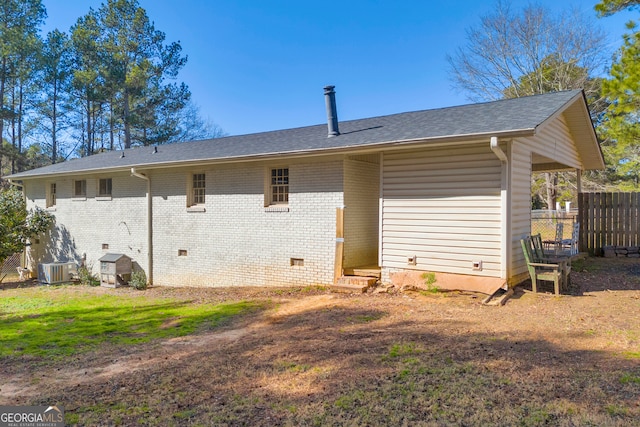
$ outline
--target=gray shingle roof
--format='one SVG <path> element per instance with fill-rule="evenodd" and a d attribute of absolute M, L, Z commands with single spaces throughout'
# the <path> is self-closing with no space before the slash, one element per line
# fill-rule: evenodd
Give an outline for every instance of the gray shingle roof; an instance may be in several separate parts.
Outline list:
<path fill-rule="evenodd" d="M 114 170 L 135 167 L 161 166 L 167 164 L 249 158 L 333 150 L 366 148 L 405 141 L 437 139 L 477 135 L 499 135 L 527 131 L 533 133 L 537 127 L 582 94 L 580 90 L 574 90 L 520 98 L 437 109 L 411 112 L 340 122 L 340 136 L 327 138 L 327 124 L 183 143 L 160 145 L 156 154 L 151 147 L 132 148 L 124 151 L 108 152 L 52 165 L 8 176 L 13 179 L 110 169 Z"/>
<path fill-rule="evenodd" d="M 131 258 L 124 254 L 114 253 L 108 253 L 99 258 L 99 261 L 104 262 L 116 262 L 120 259 L 124 257 L 129 258 Z"/>

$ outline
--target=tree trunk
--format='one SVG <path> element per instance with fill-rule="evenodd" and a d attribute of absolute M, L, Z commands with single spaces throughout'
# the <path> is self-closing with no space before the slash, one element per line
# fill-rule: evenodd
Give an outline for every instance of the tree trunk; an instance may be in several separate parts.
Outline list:
<path fill-rule="evenodd" d="M 130 120 L 130 111 L 129 98 L 128 91 L 124 90 L 124 102 L 123 115 L 124 127 L 125 145 L 125 149 L 131 148 Z"/>
<path fill-rule="evenodd" d="M 52 162 L 54 165 L 57 161 L 57 79 L 54 79 L 53 81 L 52 114 L 52 128 L 51 132 L 52 144 Z"/>
<path fill-rule="evenodd" d="M 17 149 L 16 128 L 16 118 L 15 114 L 12 114 L 11 117 L 11 134 L 12 144 L 15 149 Z M 16 108 L 15 84 L 15 81 L 11 93 L 11 111 L 14 113 Z M 11 161 L 12 167 L 12 173 L 17 173 L 15 150 L 12 156 L 12 163 Z"/>
<path fill-rule="evenodd" d="M 4 131 L 4 100 L 6 77 L 6 73 L 7 61 L 6 57 L 2 57 L 2 63 L 0 71 L 0 152 L 4 141 L 3 137 Z"/>
<path fill-rule="evenodd" d="M 17 118 L 18 122 L 17 124 L 18 126 L 17 134 L 18 144 L 18 154 L 22 154 L 23 150 L 22 149 L 22 124 L 23 116 L 24 94 L 23 87 L 24 83 L 20 80 L 19 89 L 18 112 Z M 23 166 L 19 164 L 19 168 L 18 172 L 22 170 Z"/>
<path fill-rule="evenodd" d="M 557 183 L 558 179 L 557 177 L 557 173 L 547 172 L 545 175 L 546 186 L 547 204 L 549 210 L 555 210 L 556 205 L 557 193 Z"/>
<path fill-rule="evenodd" d="M 114 99 L 112 98 L 109 104 L 109 123 L 110 145 L 110 151 L 114 151 L 114 113 L 113 111 Z"/>
<path fill-rule="evenodd" d="M 87 121 L 87 147 L 86 156 L 93 154 L 92 134 L 92 130 L 91 105 L 91 101 L 87 95 L 86 105 Z"/>

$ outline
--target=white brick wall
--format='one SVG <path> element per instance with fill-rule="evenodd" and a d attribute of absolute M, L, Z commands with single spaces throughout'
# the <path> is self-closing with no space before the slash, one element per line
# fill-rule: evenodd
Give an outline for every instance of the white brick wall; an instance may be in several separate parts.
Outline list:
<path fill-rule="evenodd" d="M 86 179 L 87 197 L 81 200 L 72 198 L 73 178 L 28 181 L 25 186 L 28 204 L 45 207 L 46 189 L 51 182 L 56 182 L 57 201 L 55 208 L 47 209 L 56 217 L 55 226 L 52 231 L 40 239 L 40 244 L 33 244 L 34 259 L 38 262 L 69 261 L 80 262 L 85 253 L 87 265 L 93 267 L 94 273 L 99 271 L 98 259 L 107 252 L 123 253 L 129 256 L 143 268 L 147 269 L 146 234 L 146 182 L 126 174 L 119 174 L 108 176 L 83 176 L 76 179 Z M 113 184 L 113 200 L 96 200 L 98 179 L 111 176 Z M 109 245 L 107 250 L 102 249 L 103 244 Z"/>
<path fill-rule="evenodd" d="M 262 162 L 144 171 L 151 178 L 153 199 L 153 235 L 154 285 L 199 286 L 332 284 L 335 249 L 335 209 L 343 204 L 343 160 L 330 159 L 321 161 L 299 160 L 271 164 Z M 57 183 L 56 228 L 51 236 L 54 243 L 47 243 L 47 238 L 33 248 L 39 262 L 72 259 L 78 262 L 84 252 L 89 263 L 98 271 L 98 258 L 107 252 L 126 253 L 147 272 L 146 181 L 126 174 L 113 175 L 113 199 L 108 201 L 96 201 L 98 176 L 87 177 L 87 200 L 71 200 L 72 179 L 36 180 L 28 182 L 25 188 L 30 203 L 45 207 L 46 186 L 51 182 Z M 265 177 L 270 167 L 288 167 L 290 179 L 289 212 L 274 212 L 264 206 Z M 206 173 L 206 198 L 203 212 L 190 212 L 186 205 L 187 181 L 193 173 Z M 290 266 L 291 258 L 304 259 L 304 266 Z M 187 256 L 178 256 L 178 250 L 187 250 Z M 102 250 L 102 243 L 109 244 L 109 250 Z"/>

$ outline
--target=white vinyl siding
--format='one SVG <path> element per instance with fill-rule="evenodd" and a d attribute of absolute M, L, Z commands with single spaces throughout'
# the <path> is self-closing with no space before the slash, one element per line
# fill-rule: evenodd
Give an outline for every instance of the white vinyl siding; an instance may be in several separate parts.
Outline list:
<path fill-rule="evenodd" d="M 520 138 L 516 140 L 518 144 L 522 144 L 528 148 L 531 152 L 567 166 L 568 169 L 581 168 L 581 164 L 575 143 L 563 116 L 561 115 L 555 119 L 541 126 L 536 132 L 536 136 L 528 138 Z M 534 163 L 541 162 L 534 158 Z"/>
<path fill-rule="evenodd" d="M 518 138 L 513 141 L 511 155 L 511 169 L 512 173 L 511 186 L 512 205 L 511 210 L 512 223 L 511 272 L 510 277 L 515 278 L 527 272 L 523 254 L 519 240 L 523 237 L 531 233 L 531 177 L 536 163 L 544 163 L 553 162 L 564 166 L 568 169 L 581 168 L 581 164 L 575 143 L 563 115 L 559 116 L 541 126 L 537 131 L 535 137 L 523 138 Z"/>
<path fill-rule="evenodd" d="M 512 219 L 512 238 L 511 275 L 516 276 L 527 272 L 523 254 L 521 248 L 520 239 L 531 234 L 531 153 L 525 146 L 514 144 L 511 150 L 511 165 L 512 177 L 511 181 Z"/>
<path fill-rule="evenodd" d="M 500 277 L 501 260 L 501 164 L 487 143 L 473 146 L 385 153 L 383 165 L 383 196 L 382 261 L 385 268 L 413 269 L 462 274 Z M 472 270 L 473 261 L 482 261 L 482 271 Z M 415 255 L 418 263 L 414 266 L 408 265 L 407 258 Z"/>

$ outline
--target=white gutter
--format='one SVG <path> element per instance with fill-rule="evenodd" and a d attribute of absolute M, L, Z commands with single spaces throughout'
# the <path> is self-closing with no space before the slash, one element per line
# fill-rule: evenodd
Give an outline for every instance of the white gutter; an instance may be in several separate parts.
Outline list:
<path fill-rule="evenodd" d="M 501 194 L 501 278 L 508 281 L 510 269 L 510 253 L 511 247 L 510 236 L 511 224 L 510 205 L 509 201 L 510 197 L 510 168 L 508 156 L 499 145 L 498 137 L 494 136 L 490 140 L 490 147 L 492 151 L 502 163 Z"/>
<path fill-rule="evenodd" d="M 385 149 L 394 148 L 412 149 L 426 143 L 430 148 L 463 145 L 484 141 L 490 133 L 482 133 L 441 136 L 390 141 L 342 147 L 305 149 L 282 152 L 260 153 L 247 155 L 183 160 L 175 160 L 155 163 L 151 162 L 145 162 L 120 166 L 98 167 L 68 171 L 33 174 L 29 171 L 16 174 L 15 179 L 26 179 L 45 178 L 51 176 L 69 176 L 85 174 L 126 171 L 131 168 L 142 167 L 147 170 L 152 169 L 172 167 L 191 167 L 203 165 L 207 165 L 269 160 L 287 158 L 293 158 L 322 155 L 355 154 L 366 152 L 375 152 Z M 511 138 L 531 136 L 535 134 L 535 129 L 520 129 L 506 132 L 492 133 L 492 135 L 499 135 L 504 138 Z M 19 174 L 26 174 L 24 177 Z"/>
<path fill-rule="evenodd" d="M 491 149 L 502 162 L 507 163 L 508 163 L 508 158 L 506 154 L 507 153 L 504 153 L 499 145 L 497 137 L 493 136 L 490 141 L 490 147 Z"/>
<path fill-rule="evenodd" d="M 8 181 L 10 185 L 15 187 L 21 191 L 23 190 L 23 184 L 20 184 L 15 182 L 11 179 L 8 179 Z"/>
<path fill-rule="evenodd" d="M 145 180 L 147 183 L 147 234 L 148 256 L 148 272 L 147 276 L 149 285 L 153 285 L 153 240 L 152 205 L 151 182 L 149 177 L 143 174 L 137 172 L 135 168 L 131 168 L 131 176 L 133 176 Z"/>

